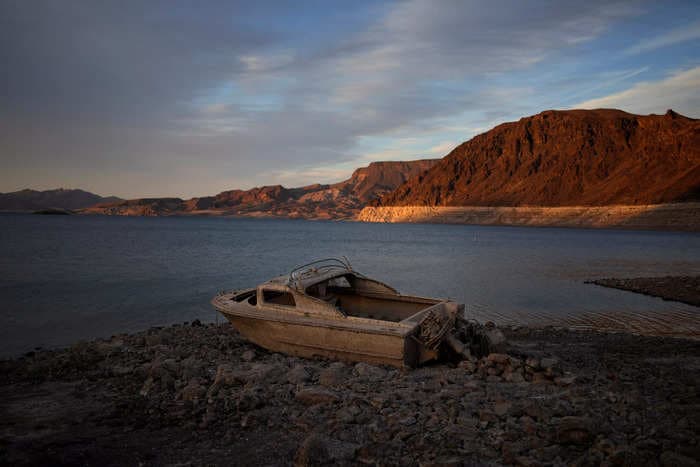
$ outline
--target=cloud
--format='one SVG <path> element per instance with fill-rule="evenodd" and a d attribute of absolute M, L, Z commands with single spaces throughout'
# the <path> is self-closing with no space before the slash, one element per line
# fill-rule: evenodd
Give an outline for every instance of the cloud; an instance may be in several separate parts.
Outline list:
<path fill-rule="evenodd" d="M 700 20 L 682 27 L 677 28 L 656 37 L 638 42 L 637 44 L 625 50 L 626 54 L 631 55 L 643 53 L 689 41 L 700 39 Z"/>
<path fill-rule="evenodd" d="M 5 17 L 0 30 L 0 50 L 4 71 L 0 76 L 0 86 L 4 91 L 0 96 L 0 112 L 34 120 L 59 118 L 115 124 L 132 123 L 158 125 L 169 117 L 187 111 L 187 102 L 233 73 L 245 71 L 246 64 L 237 59 L 239 55 L 264 48 L 275 41 L 275 35 L 244 27 L 232 27 L 227 18 L 233 17 L 236 7 L 234 3 L 221 8 L 220 15 L 207 14 L 207 10 L 183 3 L 155 2 L 55 2 L 49 1 L 23 2 L 2 2 L 0 15 Z"/>
<path fill-rule="evenodd" d="M 683 71 L 676 71 L 662 80 L 637 83 L 627 90 L 579 103 L 574 107 L 587 109 L 602 108 L 618 108 L 638 114 L 663 113 L 670 108 L 681 114 L 696 118 L 700 116 L 700 67 L 696 67 Z"/>
<path fill-rule="evenodd" d="M 521 3 L 497 1 L 486 4 L 477 2 L 445 1 L 437 9 L 433 1 L 416 0 L 397 4 L 380 23 L 352 39 L 363 46 L 354 48 L 352 53 L 335 54 L 327 51 L 315 72 L 330 79 L 332 98 L 345 105 L 370 106 L 380 111 L 387 109 L 411 110 L 419 119 L 434 110 L 439 113 L 464 103 L 465 84 L 469 85 L 469 80 L 495 74 L 525 69 L 566 48 L 595 38 L 617 19 L 638 13 L 638 9 L 625 2 L 563 2 L 549 3 L 535 2 L 524 9 Z M 425 98 L 434 103 L 439 98 L 441 105 L 426 105 Z"/>
<path fill-rule="evenodd" d="M 557 59 L 596 39 L 618 21 L 641 13 L 636 2 L 593 0 L 589 2 L 443 1 L 413 0 L 389 4 L 323 2 L 299 5 L 282 1 L 258 5 L 242 1 L 210 2 L 194 5 L 185 1 L 59 2 L 0 1 L 0 56 L 5 72 L 0 74 L 0 158 L 5 169 L 0 176 L 0 187 L 33 183 L 32 169 L 71 170 L 75 180 L 100 170 L 102 180 L 114 179 L 106 191 L 124 195 L 159 192 L 188 196 L 269 183 L 269 174 L 277 171 L 286 184 L 307 183 L 304 173 L 335 178 L 332 167 L 346 167 L 378 157 L 424 157 L 430 147 L 447 140 L 440 131 L 455 132 L 454 146 L 467 137 L 458 128 L 480 128 L 512 114 L 531 109 L 524 99 L 536 93 L 532 86 L 502 81 Z M 400 147 L 407 135 L 420 135 L 430 139 Z M 125 179 L 118 174 L 137 171 L 146 175 Z M 324 173 L 308 172 L 310 167 L 330 167 Z M 181 193 L 172 193 L 172 186 L 186 186 Z"/>

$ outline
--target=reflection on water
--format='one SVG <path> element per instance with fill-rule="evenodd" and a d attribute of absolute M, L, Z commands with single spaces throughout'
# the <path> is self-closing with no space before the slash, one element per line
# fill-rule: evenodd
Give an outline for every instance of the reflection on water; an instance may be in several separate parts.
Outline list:
<path fill-rule="evenodd" d="M 137 218 L 62 216 L 0 215 L 0 354 L 16 353 L 37 346 L 66 345 L 76 340 L 197 319 L 212 321 L 217 318 L 208 301 L 217 291 L 254 285 L 311 259 L 346 254 L 357 269 L 397 287 L 401 292 L 452 298 L 465 303 L 470 317 L 503 323 L 548 324 L 678 335 L 700 334 L 700 308 L 582 283 L 586 278 L 700 274 L 700 235 L 685 233 L 439 225 L 373 224 L 277 220 L 194 218 Z"/>

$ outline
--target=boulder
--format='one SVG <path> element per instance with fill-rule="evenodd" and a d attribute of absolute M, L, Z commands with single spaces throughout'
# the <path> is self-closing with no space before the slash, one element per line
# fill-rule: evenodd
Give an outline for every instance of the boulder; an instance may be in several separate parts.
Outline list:
<path fill-rule="evenodd" d="M 558 386 L 568 386 L 572 384 L 576 381 L 576 376 L 572 375 L 567 375 L 569 376 L 563 376 L 555 378 L 554 381 Z"/>
<path fill-rule="evenodd" d="M 362 362 L 355 364 L 354 370 L 358 377 L 372 381 L 377 381 L 385 379 L 387 375 L 387 373 L 385 369 L 372 365 Z"/>
<path fill-rule="evenodd" d="M 509 355 L 501 353 L 492 353 L 488 355 L 487 360 L 492 363 L 503 365 L 510 363 L 510 359 Z"/>
<path fill-rule="evenodd" d="M 215 386 L 228 386 L 233 385 L 237 383 L 241 384 L 245 382 L 247 378 L 245 373 L 240 371 L 235 370 L 231 364 L 224 363 L 219 365 L 216 372 L 214 383 Z"/>
<path fill-rule="evenodd" d="M 298 449 L 295 457 L 294 464 L 297 467 L 302 467 L 320 465 L 347 464 L 353 460 L 360 447 L 359 445 L 334 439 L 318 434 L 310 434 L 304 441 Z"/>
<path fill-rule="evenodd" d="M 306 382 L 310 380 L 310 375 L 308 371 L 304 365 L 298 364 L 293 367 L 292 369 L 287 372 L 286 377 L 287 382 L 294 384 L 301 384 Z"/>
<path fill-rule="evenodd" d="M 250 370 L 246 373 L 245 377 L 247 381 L 271 383 L 274 383 L 287 380 L 285 379 L 286 373 L 285 368 L 281 364 L 273 363 L 268 364 L 262 363 L 253 364 Z"/>
<path fill-rule="evenodd" d="M 536 357 L 530 357 L 526 359 L 525 364 L 528 368 L 536 370 L 540 368 L 541 368 L 540 359 Z"/>
<path fill-rule="evenodd" d="M 204 398 L 206 394 L 206 389 L 200 382 L 199 378 L 192 378 L 188 383 L 180 392 L 177 398 L 186 401 L 196 401 Z"/>
<path fill-rule="evenodd" d="M 590 418 L 585 417 L 571 416 L 567 416 L 559 419 L 556 425 L 556 435 L 558 443 L 563 444 L 585 445 L 590 443 L 593 437 L 593 424 Z"/>
<path fill-rule="evenodd" d="M 155 386 L 155 382 L 153 377 L 148 377 L 144 383 L 140 391 L 139 392 L 140 395 L 145 397 L 149 395 L 153 390 Z"/>
<path fill-rule="evenodd" d="M 663 467 L 684 467 L 697 466 L 697 460 L 696 460 L 673 451 L 666 451 L 661 454 L 660 458 L 660 462 Z"/>
<path fill-rule="evenodd" d="M 348 379 L 348 375 L 347 366 L 341 362 L 334 362 L 319 373 L 319 377 L 318 381 L 321 385 L 329 387 L 344 385 Z"/>
<path fill-rule="evenodd" d="M 469 360 L 462 360 L 458 365 L 458 367 L 463 369 L 467 373 L 472 373 L 477 369 L 476 364 Z"/>
<path fill-rule="evenodd" d="M 494 413 L 500 417 L 506 416 L 511 408 L 513 404 L 510 402 L 504 401 L 500 401 L 495 403 L 493 409 Z"/>
<path fill-rule="evenodd" d="M 314 405 L 331 403 L 340 399 L 335 393 L 320 387 L 311 387 L 309 388 L 302 389 L 295 394 L 295 399 L 305 405 Z"/>
<path fill-rule="evenodd" d="M 196 377 L 204 376 L 206 368 L 206 364 L 202 361 L 192 356 L 191 356 L 181 361 L 181 378 L 188 381 Z"/>

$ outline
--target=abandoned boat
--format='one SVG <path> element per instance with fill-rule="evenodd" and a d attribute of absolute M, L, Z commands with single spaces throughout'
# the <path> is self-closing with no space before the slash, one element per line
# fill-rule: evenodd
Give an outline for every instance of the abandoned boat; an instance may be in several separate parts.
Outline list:
<path fill-rule="evenodd" d="M 390 286 L 354 271 L 347 259 L 330 258 L 316 261 L 296 268 L 287 275 L 274 278 L 254 288 L 218 294 L 212 301 L 213 306 L 230 321 L 243 336 L 261 347 L 301 357 L 322 357 L 389 365 L 400 367 L 412 367 L 437 358 L 442 340 L 451 333 L 456 318 L 465 307 L 450 300 L 403 295 Z"/>

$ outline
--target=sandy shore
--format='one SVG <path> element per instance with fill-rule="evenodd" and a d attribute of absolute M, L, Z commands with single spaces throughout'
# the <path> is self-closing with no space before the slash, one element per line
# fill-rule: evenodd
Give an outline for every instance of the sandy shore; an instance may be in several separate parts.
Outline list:
<path fill-rule="evenodd" d="M 10 465 L 165 465 L 169 464 L 308 465 L 324 464 L 491 465 L 695 465 L 700 456 L 700 341 L 546 329 L 505 329 L 510 341 L 503 352 L 478 361 L 436 365 L 408 371 L 366 365 L 302 359 L 270 353 L 245 342 L 229 325 L 204 325 L 194 323 L 79 344 L 61 351 L 42 351 L 1 363 L 0 463 Z"/>

